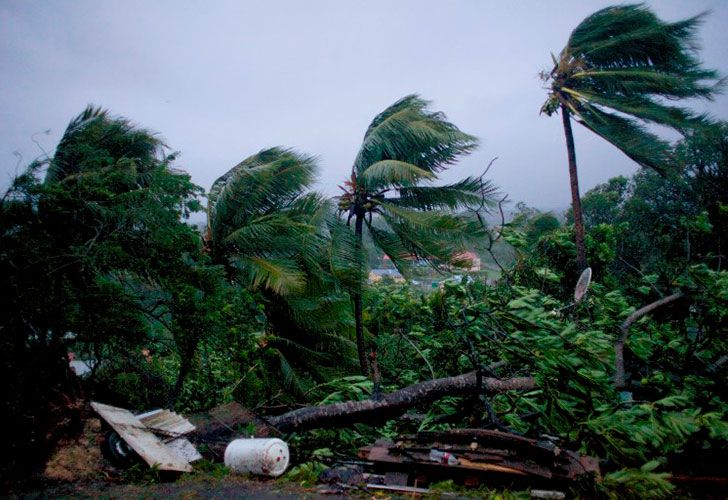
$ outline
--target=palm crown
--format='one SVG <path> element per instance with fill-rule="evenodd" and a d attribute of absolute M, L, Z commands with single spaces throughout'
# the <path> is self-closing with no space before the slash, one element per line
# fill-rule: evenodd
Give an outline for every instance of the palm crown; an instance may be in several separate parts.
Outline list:
<path fill-rule="evenodd" d="M 444 114 L 427 110 L 428 102 L 415 95 L 409 95 L 398 101 L 377 116 L 368 128 L 354 163 L 351 176 L 341 188 L 344 192 L 339 201 L 339 209 L 348 214 L 348 219 L 355 217 L 364 223 L 375 245 L 385 252 L 401 271 L 406 271 L 409 258 L 414 257 L 427 260 L 434 264 L 441 261 L 452 262 L 457 253 L 463 249 L 468 237 L 476 236 L 482 229 L 472 218 L 456 213 L 460 209 L 481 204 L 484 197 L 489 198 L 495 189 L 480 177 L 469 177 L 453 184 L 438 186 L 428 184 L 437 179 L 437 175 L 463 155 L 470 153 L 477 147 L 477 139 L 461 131 L 446 119 Z"/>
<path fill-rule="evenodd" d="M 708 118 L 685 108 L 671 105 L 670 101 L 687 98 L 711 98 L 722 86 L 716 72 L 702 68 L 697 58 L 696 29 L 703 15 L 672 23 L 663 22 L 645 6 L 637 4 L 613 6 L 600 10 L 584 19 L 571 34 L 566 46 L 557 58 L 552 55 L 554 65 L 552 71 L 542 73 L 542 79 L 551 83 L 549 95 L 540 112 L 550 115 L 561 111 L 567 147 L 574 222 L 577 272 L 587 267 L 585 238 L 581 210 L 575 149 L 571 124 L 572 115 L 584 126 L 616 146 L 641 166 L 664 172 L 670 161 L 670 145 L 645 128 L 645 124 L 652 123 L 673 128 L 682 133 L 708 123 Z"/>
<path fill-rule="evenodd" d="M 325 214 L 327 207 L 325 200 L 315 193 L 308 193 L 307 189 L 313 183 L 316 165 L 313 158 L 287 149 L 271 148 L 262 151 L 244 160 L 215 181 L 208 196 L 208 243 L 211 247 L 214 260 L 233 265 L 250 285 L 271 290 L 276 293 L 285 294 L 301 290 L 306 282 L 305 261 L 310 254 L 304 246 L 317 243 L 318 220 Z"/>
<path fill-rule="evenodd" d="M 573 32 L 550 72 L 542 75 L 544 79 L 551 82 L 550 94 L 541 111 L 550 115 L 563 106 L 586 127 L 618 147 L 638 164 L 658 170 L 664 170 L 668 159 L 669 145 L 647 130 L 641 122 L 650 122 L 670 127 L 681 132 L 704 123 L 707 117 L 668 103 L 673 100 L 696 97 L 711 98 L 720 86 L 715 71 L 702 68 L 696 54 L 696 30 L 702 19 L 702 15 L 672 23 L 662 21 L 644 5 L 614 6 L 599 10 L 582 21 Z"/>

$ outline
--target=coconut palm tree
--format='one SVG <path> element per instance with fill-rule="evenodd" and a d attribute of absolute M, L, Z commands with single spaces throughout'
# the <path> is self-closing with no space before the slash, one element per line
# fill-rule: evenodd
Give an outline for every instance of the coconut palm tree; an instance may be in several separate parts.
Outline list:
<path fill-rule="evenodd" d="M 332 273 L 331 246 L 331 232 L 337 227 L 331 202 L 314 192 L 308 191 L 315 179 L 316 163 L 314 158 L 284 148 L 269 148 L 244 160 L 215 181 L 208 196 L 208 225 L 205 237 L 206 246 L 214 262 L 225 266 L 230 276 L 243 286 L 260 292 L 264 299 L 268 328 L 259 341 L 265 349 L 264 360 L 268 370 L 282 375 L 283 384 L 291 389 L 302 389 L 302 372 L 322 380 L 330 376 L 333 368 L 344 368 L 353 355 L 353 343 L 345 335 L 353 327 L 348 296 L 337 286 L 338 282 Z"/>
<path fill-rule="evenodd" d="M 399 271 L 406 275 L 413 260 L 424 260 L 435 266 L 461 263 L 457 255 L 465 250 L 469 239 L 484 234 L 476 219 L 458 211 L 473 206 L 482 206 L 484 196 L 489 201 L 494 189 L 480 178 L 470 177 L 453 184 L 438 186 L 432 184 L 438 176 L 461 156 L 470 153 L 477 145 L 476 138 L 461 131 L 441 113 L 428 110 L 428 102 L 415 95 L 409 95 L 396 102 L 374 118 L 367 130 L 355 160 L 350 177 L 341 188 L 344 192 L 339 201 L 339 210 L 347 215 L 347 222 L 354 221 L 354 260 L 358 267 L 351 289 L 355 315 L 356 335 L 360 366 L 363 374 L 368 372 L 362 313 L 362 288 L 365 275 L 364 237 L 366 232 L 373 243 L 388 256 Z M 372 342 L 369 354 L 372 376 L 377 384 L 376 346 Z"/>
<path fill-rule="evenodd" d="M 558 58 L 552 56 L 554 66 L 550 72 L 541 75 L 550 84 L 549 95 L 540 112 L 550 115 L 561 112 L 566 139 L 575 227 L 578 270 L 586 268 L 584 232 L 579 194 L 577 168 L 571 122 L 572 118 L 614 145 L 641 166 L 664 172 L 669 160 L 670 145 L 645 128 L 645 124 L 656 124 L 673 128 L 681 133 L 706 123 L 707 117 L 668 103 L 675 100 L 691 98 L 712 98 L 722 84 L 716 72 L 702 67 L 697 57 L 696 31 L 704 15 L 672 23 L 662 21 L 648 8 L 640 4 L 607 7 L 587 17 L 576 27 Z"/>

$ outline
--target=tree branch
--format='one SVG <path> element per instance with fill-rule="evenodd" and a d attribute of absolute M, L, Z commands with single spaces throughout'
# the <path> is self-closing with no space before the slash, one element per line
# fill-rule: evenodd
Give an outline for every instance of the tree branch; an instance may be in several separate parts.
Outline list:
<path fill-rule="evenodd" d="M 658 308 L 673 302 L 685 296 L 682 292 L 678 292 L 647 305 L 633 312 L 623 323 L 620 328 L 621 334 L 615 345 L 615 385 L 618 390 L 625 386 L 624 357 L 624 345 L 629 335 L 630 328 L 634 322 Z"/>

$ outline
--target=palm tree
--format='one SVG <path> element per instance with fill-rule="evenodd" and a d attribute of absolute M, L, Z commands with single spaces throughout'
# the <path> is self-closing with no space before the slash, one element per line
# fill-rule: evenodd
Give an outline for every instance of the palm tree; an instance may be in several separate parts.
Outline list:
<path fill-rule="evenodd" d="M 357 345 L 361 372 L 366 375 L 368 370 L 362 315 L 362 292 L 365 263 L 363 244 L 365 229 L 373 243 L 387 255 L 400 272 L 406 274 L 413 259 L 423 259 L 435 266 L 461 263 L 457 256 L 466 248 L 469 238 L 482 236 L 482 227 L 474 218 L 455 211 L 473 206 L 482 206 L 484 200 L 493 194 L 493 188 L 481 178 L 467 178 L 457 183 L 441 186 L 432 185 L 438 174 L 449 167 L 461 156 L 472 152 L 477 146 L 476 138 L 461 131 L 441 113 L 427 110 L 428 102 L 415 95 L 409 95 L 396 102 L 376 117 L 367 130 L 353 166 L 351 176 L 341 188 L 344 192 L 339 201 L 339 210 L 348 214 L 347 223 L 354 219 L 354 259 L 358 267 L 351 291 L 354 307 Z M 377 386 L 376 346 L 372 342 L 370 349 L 371 374 Z"/>
<path fill-rule="evenodd" d="M 662 21 L 647 7 L 638 4 L 607 7 L 587 17 L 576 27 L 558 58 L 553 56 L 554 67 L 550 72 L 541 74 L 544 81 L 550 82 L 550 93 L 540 112 L 550 115 L 561 112 L 566 139 L 575 227 L 575 239 L 577 250 L 577 265 L 579 272 L 587 266 L 574 143 L 571 125 L 572 117 L 587 128 L 613 144 L 641 166 L 664 172 L 669 160 L 670 145 L 646 129 L 645 124 L 657 124 L 670 127 L 681 133 L 707 123 L 707 117 L 666 102 L 689 98 L 712 98 L 722 84 L 716 72 L 702 68 L 697 57 L 696 31 L 702 20 L 703 15 L 672 23 Z"/>
<path fill-rule="evenodd" d="M 259 291 L 264 298 L 268 329 L 258 343 L 266 348 L 262 359 L 268 366 L 259 373 L 265 378 L 268 372 L 280 374 L 286 388 L 302 390 L 303 372 L 317 379 L 326 379 L 337 368 L 344 368 L 353 355 L 353 343 L 345 337 L 353 325 L 348 297 L 337 285 L 338 281 L 331 271 L 331 232 L 336 229 L 331 202 L 314 192 L 307 191 L 315 180 L 316 163 L 314 158 L 281 148 L 269 148 L 247 158 L 215 181 L 208 196 L 208 224 L 205 242 L 214 263 L 225 265 L 229 275 L 244 287 Z"/>

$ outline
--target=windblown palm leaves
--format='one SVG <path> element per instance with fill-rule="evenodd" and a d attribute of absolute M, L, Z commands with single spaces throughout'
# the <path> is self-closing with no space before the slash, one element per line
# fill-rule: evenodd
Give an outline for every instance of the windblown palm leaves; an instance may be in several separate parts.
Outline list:
<path fill-rule="evenodd" d="M 353 344 L 346 336 L 352 325 L 348 296 L 339 290 L 332 269 L 330 230 L 336 228 L 331 204 L 321 196 L 308 190 L 314 179 L 316 168 L 315 159 L 288 149 L 270 148 L 249 157 L 215 181 L 209 193 L 207 243 L 215 262 L 226 265 L 235 279 L 243 286 L 259 290 L 264 297 L 269 327 L 264 340 L 266 367 L 281 375 L 284 383 L 289 389 L 302 389 L 303 374 L 316 378 L 335 367 L 343 368 L 353 352 Z"/>
<path fill-rule="evenodd" d="M 409 95 L 398 101 L 377 116 L 366 131 L 363 142 L 355 159 L 350 179 L 341 187 L 344 192 L 339 201 L 339 210 L 347 214 L 347 223 L 353 218 L 355 223 L 354 260 L 358 262 L 358 281 L 352 289 L 355 311 L 357 340 L 362 373 L 368 372 L 363 337 L 361 291 L 365 258 L 362 244 L 365 228 L 375 245 L 387 254 L 398 269 L 405 274 L 414 260 L 425 260 L 434 265 L 458 263 L 458 254 L 466 249 L 468 240 L 483 235 L 483 227 L 468 209 L 481 209 L 491 203 L 495 189 L 481 177 L 465 179 L 457 183 L 441 186 L 434 185 L 438 174 L 454 163 L 459 157 L 471 153 L 477 146 L 477 139 L 461 131 L 441 113 L 428 110 L 428 102 L 415 95 Z M 369 356 L 376 387 L 376 353 L 374 349 Z"/>
<path fill-rule="evenodd" d="M 477 235 L 482 229 L 475 219 L 466 215 L 461 211 L 473 207 L 481 207 L 484 199 L 489 203 L 496 189 L 481 178 L 470 177 L 453 184 L 438 186 L 432 185 L 438 174 L 450 166 L 461 156 L 468 154 L 476 148 L 477 140 L 450 123 L 442 113 L 432 112 L 427 109 L 428 102 L 412 94 L 398 101 L 376 117 L 368 129 L 356 158 L 350 179 L 342 187 L 344 195 L 340 197 L 339 208 L 366 227 L 374 243 L 384 251 L 401 272 L 406 272 L 413 259 L 425 259 L 434 265 L 451 262 L 456 254 L 464 249 L 468 238 Z"/>
<path fill-rule="evenodd" d="M 563 115 L 571 171 L 575 219 L 580 217 L 575 155 L 569 119 L 572 115 L 583 125 L 616 146 L 641 166 L 664 172 L 669 161 L 670 145 L 645 128 L 645 124 L 652 123 L 673 128 L 681 133 L 706 123 L 707 118 L 686 108 L 672 105 L 671 101 L 689 98 L 712 98 L 722 84 L 716 72 L 702 68 L 697 56 L 696 30 L 702 19 L 702 15 L 673 23 L 664 22 L 645 6 L 639 4 L 614 6 L 600 10 L 584 19 L 571 34 L 566 46 L 555 60 L 553 69 L 541 77 L 550 84 L 549 96 L 541 111 L 549 116 L 560 110 Z M 583 248 L 583 230 L 579 219 L 576 223 L 579 267 L 586 266 Z"/>
<path fill-rule="evenodd" d="M 286 294 L 303 290 L 306 283 L 305 264 L 311 264 L 305 245 L 315 246 L 320 236 L 318 228 L 327 211 L 327 202 L 317 195 L 305 192 L 314 181 L 315 163 L 313 158 L 280 148 L 271 148 L 249 157 L 215 181 L 209 195 L 208 218 L 208 239 L 212 246 L 214 260 L 233 265 L 251 287 L 268 289 L 277 294 Z"/>

